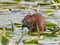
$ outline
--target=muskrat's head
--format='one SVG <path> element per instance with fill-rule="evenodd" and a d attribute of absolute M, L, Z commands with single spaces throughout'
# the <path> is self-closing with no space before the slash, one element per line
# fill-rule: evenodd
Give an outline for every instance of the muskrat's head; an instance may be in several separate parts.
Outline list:
<path fill-rule="evenodd" d="M 26 27 L 29 29 L 33 23 L 32 22 L 31 17 L 32 19 L 31 15 L 27 15 L 22 21 L 22 30 L 25 26 Z"/>

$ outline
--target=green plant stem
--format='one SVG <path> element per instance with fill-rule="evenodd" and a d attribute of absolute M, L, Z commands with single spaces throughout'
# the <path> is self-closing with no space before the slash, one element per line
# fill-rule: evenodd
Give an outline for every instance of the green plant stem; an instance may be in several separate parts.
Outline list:
<path fill-rule="evenodd" d="M 60 28 L 57 30 L 52 32 L 52 34 L 54 34 L 60 30 Z"/>
<path fill-rule="evenodd" d="M 5 25 L 3 25 L 3 36 L 6 36 L 5 29 Z"/>
<path fill-rule="evenodd" d="M 36 23 L 38 34 L 40 32 L 39 28 L 37 23 Z"/>
<path fill-rule="evenodd" d="M 14 31 L 14 26 L 12 21 L 11 19 L 12 30 L 13 33 Z"/>
<path fill-rule="evenodd" d="M 34 23 L 33 23 L 30 28 L 30 32 L 29 32 L 31 36 L 31 33 L 33 26 Z"/>
<path fill-rule="evenodd" d="M 21 37 L 16 43 L 18 45 L 21 40 L 25 34 L 24 33 Z"/>

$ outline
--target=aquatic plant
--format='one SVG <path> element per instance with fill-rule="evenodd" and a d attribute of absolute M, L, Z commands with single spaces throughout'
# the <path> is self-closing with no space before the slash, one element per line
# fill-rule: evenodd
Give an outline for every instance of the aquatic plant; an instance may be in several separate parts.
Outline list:
<path fill-rule="evenodd" d="M 24 35 L 28 34 L 26 32 L 22 32 L 22 35 L 19 36 L 21 36 L 18 41 L 15 42 L 16 45 L 18 45 L 22 39 Z"/>
<path fill-rule="evenodd" d="M 9 20 L 11 21 L 12 32 L 14 32 L 14 25 L 12 21 L 13 20 Z"/>
<path fill-rule="evenodd" d="M 25 44 L 38 44 L 38 40 L 37 39 L 33 39 L 33 40 L 26 41 Z"/>
<path fill-rule="evenodd" d="M 0 34 L 0 45 L 2 44 L 2 34 Z"/>
<path fill-rule="evenodd" d="M 41 35 L 45 36 L 46 37 L 57 37 L 57 35 L 56 34 L 48 33 L 42 33 Z"/>
<path fill-rule="evenodd" d="M 14 25 L 22 25 L 19 23 L 14 23 Z"/>
<path fill-rule="evenodd" d="M 14 23 L 15 26 L 19 28 L 23 26 L 19 23 Z"/>
<path fill-rule="evenodd" d="M 47 20 L 46 24 L 47 28 L 53 28 L 57 26 L 57 25 L 51 22 L 48 22 Z"/>
<path fill-rule="evenodd" d="M 6 37 L 2 36 L 2 45 L 8 45 L 9 41 Z"/>
<path fill-rule="evenodd" d="M 60 3 L 60 0 L 53 0 L 57 3 Z"/>
<path fill-rule="evenodd" d="M 51 22 L 46 22 L 47 28 L 48 30 L 52 31 L 52 34 L 54 34 L 60 30 L 60 28 L 56 26 L 58 25 Z"/>
<path fill-rule="evenodd" d="M 14 0 L 15 2 L 19 2 L 23 0 Z"/>
<path fill-rule="evenodd" d="M 18 3 L 12 2 L 0 2 L 0 4 L 16 4 Z"/>

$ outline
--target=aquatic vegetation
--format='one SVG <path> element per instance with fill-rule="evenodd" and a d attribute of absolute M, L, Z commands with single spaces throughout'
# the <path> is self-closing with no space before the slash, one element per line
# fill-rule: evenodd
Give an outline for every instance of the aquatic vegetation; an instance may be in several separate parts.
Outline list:
<path fill-rule="evenodd" d="M 57 3 L 60 3 L 60 0 L 53 0 Z"/>
<path fill-rule="evenodd" d="M 19 28 L 22 27 L 22 24 L 18 23 L 14 23 L 15 26 Z"/>
<path fill-rule="evenodd" d="M 46 22 L 46 26 L 49 28 L 55 28 L 57 25 L 51 22 Z"/>
<path fill-rule="evenodd" d="M 46 25 L 47 25 L 47 29 L 53 32 L 52 33 L 52 34 L 56 34 L 55 33 L 60 31 L 60 28 L 56 26 L 58 25 L 50 22 L 47 22 Z"/>
<path fill-rule="evenodd" d="M 19 23 L 14 23 L 14 25 L 22 25 Z"/>
<path fill-rule="evenodd" d="M 47 15 L 49 16 L 53 16 L 55 14 L 49 14 L 51 15 Z"/>
<path fill-rule="evenodd" d="M 57 11 L 53 9 L 47 9 L 46 12 L 47 15 L 52 14 Z"/>
<path fill-rule="evenodd" d="M 5 28 L 7 32 L 8 31 L 12 31 L 12 28 Z"/>
<path fill-rule="evenodd" d="M 19 2 L 23 0 L 21 0 L 14 0 L 12 1 Z"/>
<path fill-rule="evenodd" d="M 0 35 L 0 41 L 2 43 L 2 45 L 8 45 L 8 43 L 11 41 L 11 42 L 13 42 L 14 44 L 11 44 L 14 45 L 15 44 L 15 45 L 19 45 L 22 39 L 22 43 L 25 43 L 25 44 L 29 45 L 29 44 L 38 44 L 38 40 L 41 38 L 39 36 L 41 36 L 42 34 L 43 38 L 45 38 L 45 37 L 49 39 L 49 38 L 52 38 L 52 37 L 58 37 L 58 35 L 55 34 L 56 32 L 59 32 L 60 29 L 59 27 L 58 28 L 56 28 L 57 27 L 57 24 L 55 24 L 51 22 L 46 22 L 45 17 L 42 16 L 41 14 L 35 13 L 35 14 L 29 14 L 29 15 L 27 15 L 27 16 L 25 14 L 27 14 L 27 13 L 25 13 L 25 11 L 22 10 L 25 9 L 27 10 L 27 9 L 30 9 L 30 5 L 24 6 L 23 4 L 22 6 L 19 6 L 20 3 L 18 4 L 18 3 L 20 0 L 14 0 L 17 1 L 16 3 L 15 2 L 0 2 L 0 4 L 8 4 L 6 7 L 4 6 L 3 7 L 1 6 L 4 9 L 10 8 L 10 9 L 15 10 L 16 8 L 19 8 L 19 11 L 20 11 L 20 8 L 23 13 L 20 12 L 18 12 L 14 14 L 13 12 L 11 12 L 9 13 L 9 16 L 6 15 L 7 17 L 5 17 L 5 15 L 4 16 L 5 19 L 3 20 L 4 23 L 3 26 L 0 28 L 0 30 L 2 30 L 2 34 L 3 36 Z M 49 17 L 54 18 L 54 19 L 58 19 L 53 16 L 55 14 L 53 14 L 56 10 L 55 9 L 46 9 L 45 11 L 47 11 L 45 12 L 47 15 L 48 18 L 50 19 Z M 7 25 L 4 25 L 6 22 L 4 22 L 6 18 L 8 20 L 8 17 L 9 17 L 9 19 L 10 19 L 10 17 L 9 16 L 11 16 L 11 24 L 9 25 L 10 20 L 7 22 L 8 24 Z M 27 30 L 26 28 L 24 29 L 24 30 L 22 30 L 20 28 L 24 28 L 24 27 L 27 27 L 29 29 L 29 34 L 27 34 L 28 32 L 26 31 L 26 32 L 22 32 L 22 31 L 25 31 L 25 29 Z M 19 20 L 20 19 L 20 17 L 22 17 L 22 16 L 26 16 L 22 21 L 22 24 L 19 23 L 19 21 L 21 21 L 21 20 Z M 38 37 L 37 39 L 32 39 L 32 40 L 30 40 L 30 36 L 35 36 Z M 34 8 L 35 9 L 36 8 L 36 10 L 33 11 L 37 11 L 38 5 L 35 7 L 32 6 L 32 8 Z M 48 33 L 46 32 L 46 26 L 48 30 L 50 30 L 51 33 L 48 32 Z M 49 5 L 49 4 L 44 4 L 43 2 L 42 6 L 44 6 L 44 5 Z M 28 42 L 27 39 L 25 37 L 27 37 L 28 38 Z M 23 40 L 26 40 L 25 42 L 23 42 Z M 14 16 L 16 15 L 16 17 L 13 17 Z M 14 4 L 14 6 L 11 5 Z M 16 22 L 16 23 L 13 23 L 13 22 Z M 46 33 L 44 33 L 44 30 Z M 46 6 L 45 7 L 44 9 L 46 8 Z M 13 15 L 12 17 L 11 14 Z M 17 20 L 15 21 L 15 19 Z M 10 28 L 9 26 L 11 26 Z M 50 7 L 47 7 L 50 8 Z M 14 30 L 17 29 L 17 30 Z M 12 11 L 10 10 L 10 11 Z M 10 13 L 12 13 L 10 14 Z M 19 17 L 18 16 L 19 15 Z M 7 26 L 5 27 L 5 26 Z M 32 34 L 30 35 L 30 34 Z M 8 38 L 10 38 L 8 39 Z M 27 0 L 28 1 L 28 0 Z M 34 3 L 34 2 L 33 2 Z M 39 2 L 38 2 L 39 3 Z M 10 5 L 9 4 L 10 4 Z M 55 7 L 54 7 L 55 8 Z M 41 9 L 41 8 L 40 8 Z M 4 13 L 4 12 L 3 12 Z M 20 13 L 21 13 L 21 14 Z M 21 14 L 22 14 L 22 15 Z M 21 16 L 20 15 L 21 15 Z M 17 21 L 17 22 L 16 21 Z M 21 32 L 21 33 L 20 32 Z M 29 37 L 28 36 L 29 36 Z M 31 37 L 32 38 L 32 37 Z M 35 38 L 35 37 L 34 37 Z M 24 38 L 24 39 L 23 38 Z M 39 38 L 39 39 L 38 38 Z M 12 40 L 12 41 L 11 40 Z"/>
<path fill-rule="evenodd" d="M 38 44 L 38 40 L 37 39 L 33 39 L 33 40 L 26 41 L 25 44 Z"/>
<path fill-rule="evenodd" d="M 14 32 L 14 28 L 15 30 L 14 25 L 12 19 L 11 22 L 12 32 Z"/>
<path fill-rule="evenodd" d="M 7 38 L 8 36 L 10 38 L 14 35 L 21 36 L 19 34 L 12 32 L 7 32 L 5 33 Z"/>
<path fill-rule="evenodd" d="M 12 28 L 7 28 L 6 26 L 5 30 L 8 31 L 12 31 Z M 1 29 L 0 27 L 0 30 L 3 30 L 3 26 Z"/>
<path fill-rule="evenodd" d="M 21 36 L 18 41 L 17 41 L 14 43 L 18 45 L 21 41 L 21 39 L 28 33 L 24 32 L 26 33 L 22 32 L 22 35 L 19 36 Z"/>
<path fill-rule="evenodd" d="M 1 28 L 0 26 L 0 30 L 3 30 L 2 26 Z"/>
<path fill-rule="evenodd" d="M 2 34 L 0 34 L 0 43 L 2 43 Z"/>
<path fill-rule="evenodd" d="M 8 45 L 9 41 L 6 37 L 2 36 L 2 45 Z"/>
<path fill-rule="evenodd" d="M 57 35 L 56 34 L 46 33 L 41 34 L 46 37 L 57 37 Z"/>
<path fill-rule="evenodd" d="M 0 4 L 18 4 L 15 2 L 0 2 Z"/>
<path fill-rule="evenodd" d="M 21 28 L 23 26 L 19 25 L 16 25 L 16 27 Z"/>

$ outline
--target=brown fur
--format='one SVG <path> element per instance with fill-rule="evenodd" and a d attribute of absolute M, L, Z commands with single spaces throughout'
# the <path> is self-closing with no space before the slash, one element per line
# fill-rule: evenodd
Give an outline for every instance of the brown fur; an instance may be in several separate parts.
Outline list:
<path fill-rule="evenodd" d="M 33 25 L 32 32 L 37 30 L 37 28 L 36 23 L 38 26 L 39 30 L 44 31 L 46 31 L 46 21 L 44 17 L 39 13 L 35 13 L 35 14 L 25 16 L 25 17 L 22 21 L 22 22 L 24 26 L 22 27 L 27 27 L 29 29 L 33 23 Z"/>

